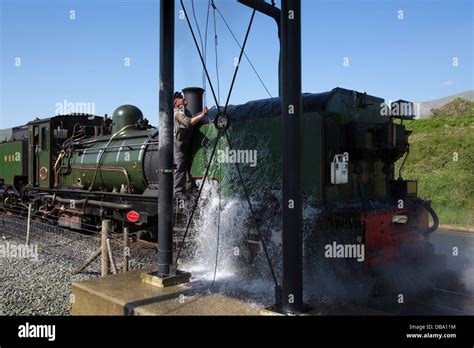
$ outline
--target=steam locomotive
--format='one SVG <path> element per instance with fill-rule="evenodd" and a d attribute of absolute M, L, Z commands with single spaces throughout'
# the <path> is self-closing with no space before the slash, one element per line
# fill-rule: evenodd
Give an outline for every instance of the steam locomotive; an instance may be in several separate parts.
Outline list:
<path fill-rule="evenodd" d="M 0 144 L 0 186 L 1 208 L 7 211 L 17 211 L 31 204 L 34 212 L 45 217 L 56 218 L 60 225 L 80 229 L 82 223 L 97 224 L 97 219 L 108 217 L 116 221 L 127 221 L 127 214 L 133 223 L 140 224 L 156 223 L 156 188 L 157 174 L 155 169 L 158 131 L 150 126 L 137 107 L 129 105 L 124 105 L 116 110 L 112 118 L 89 115 L 59 115 L 51 118 L 32 121 L 23 126 L 12 129 L 10 137 Z"/>
<path fill-rule="evenodd" d="M 437 228 L 437 218 L 429 203 L 417 198 L 417 182 L 395 177 L 395 163 L 407 153 L 409 132 L 402 123 L 412 115 L 395 115 L 394 111 L 411 105 L 403 100 L 387 106 L 381 98 L 350 90 L 336 88 L 325 93 L 303 94 L 302 137 L 302 188 L 305 202 L 321 210 L 317 224 L 324 222 L 326 232 L 309 238 L 365 245 L 366 262 L 375 265 L 399 258 L 404 247 L 426 249 L 427 234 Z M 158 190 L 158 130 L 151 126 L 136 106 L 124 105 L 116 109 L 112 117 L 91 115 L 59 115 L 46 119 L 38 119 L 10 130 L 8 135 L 0 144 L 0 210 L 25 213 L 30 203 L 35 214 L 55 221 L 60 225 L 78 229 L 84 224 L 98 225 L 102 218 L 111 219 L 117 228 L 128 225 L 132 231 L 143 231 L 156 238 Z M 265 207 L 269 205 L 268 193 L 279 191 L 281 167 L 281 105 L 279 97 L 230 106 L 227 111 L 226 126 L 233 148 L 221 136 L 217 148 L 227 154 L 248 150 L 257 151 L 257 165 L 240 164 L 242 175 L 247 182 L 247 191 Z M 222 111 L 213 107 L 205 121 L 195 128 L 192 142 L 190 171 L 194 178 L 202 177 L 219 130 L 215 121 Z M 225 161 L 214 159 L 210 167 L 210 177 L 219 182 L 222 195 L 241 197 L 243 193 L 235 174 L 233 160 Z M 203 89 L 189 88 L 184 90 L 192 114 L 202 109 Z M 430 213 L 434 222 L 429 226 Z M 383 114 L 388 107 L 388 115 Z"/>

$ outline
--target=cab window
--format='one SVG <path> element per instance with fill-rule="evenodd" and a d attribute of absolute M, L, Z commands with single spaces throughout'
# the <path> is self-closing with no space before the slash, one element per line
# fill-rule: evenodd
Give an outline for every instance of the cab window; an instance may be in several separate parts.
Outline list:
<path fill-rule="evenodd" d="M 48 128 L 47 126 L 43 126 L 42 128 L 41 126 L 41 149 L 44 150 L 48 150 Z"/>

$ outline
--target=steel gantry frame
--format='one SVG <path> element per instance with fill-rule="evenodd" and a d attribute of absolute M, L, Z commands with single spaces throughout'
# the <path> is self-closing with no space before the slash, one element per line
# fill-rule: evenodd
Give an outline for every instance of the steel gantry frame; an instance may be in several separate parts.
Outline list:
<path fill-rule="evenodd" d="M 281 9 L 262 0 L 238 0 L 238 2 L 275 19 L 278 26 L 280 42 L 279 86 L 281 95 L 282 139 L 282 182 L 283 204 L 282 222 L 283 234 L 283 270 L 281 288 L 276 287 L 276 298 L 274 308 L 277 312 L 297 314 L 305 310 L 303 299 L 303 257 L 302 228 L 301 148 L 301 120 L 302 116 L 301 75 L 301 0 L 281 0 Z M 173 261 L 173 227 L 172 223 L 173 209 L 173 104 L 174 82 L 174 32 L 175 0 L 160 0 L 160 80 L 159 109 L 160 119 L 159 152 L 158 252 L 158 276 L 165 277 L 176 273 Z"/>

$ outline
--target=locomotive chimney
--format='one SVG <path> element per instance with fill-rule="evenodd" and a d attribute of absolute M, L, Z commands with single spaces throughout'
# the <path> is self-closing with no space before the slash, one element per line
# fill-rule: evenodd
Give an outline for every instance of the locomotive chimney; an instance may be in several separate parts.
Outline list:
<path fill-rule="evenodd" d="M 192 115 L 195 115 L 201 112 L 203 108 L 203 99 L 204 89 L 203 89 L 199 87 L 189 87 L 182 90 L 184 97 L 188 100 L 188 104 L 186 108 L 190 111 Z"/>

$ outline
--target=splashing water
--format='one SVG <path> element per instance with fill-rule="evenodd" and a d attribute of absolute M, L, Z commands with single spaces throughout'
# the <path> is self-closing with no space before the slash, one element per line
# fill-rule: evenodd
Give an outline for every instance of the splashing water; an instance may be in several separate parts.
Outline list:
<path fill-rule="evenodd" d="M 471 245 L 471 246 L 467 248 L 465 253 L 467 257 L 467 264 L 464 270 L 462 271 L 461 276 L 461 282 L 465 289 L 472 294 L 474 294 L 474 245 Z"/>
<path fill-rule="evenodd" d="M 191 272 L 193 283 L 204 293 L 210 291 L 215 292 L 244 301 L 255 307 L 264 307 L 274 303 L 274 285 L 264 253 L 260 243 L 254 244 L 257 249 L 252 258 L 249 254 L 248 234 L 256 234 L 247 201 L 239 198 L 219 198 L 219 182 L 208 180 L 204 187 L 198 210 L 194 219 L 194 243 L 183 259 L 182 268 Z M 303 207 L 304 275 L 304 301 L 308 303 L 317 302 L 322 303 L 344 301 L 364 303 L 370 300 L 376 281 L 372 278 L 367 278 L 365 274 L 348 270 L 345 264 L 322 258 L 323 248 L 308 248 L 312 241 L 321 240 L 328 231 L 323 228 L 315 229 L 322 210 L 305 203 Z M 268 197 L 254 198 L 253 204 L 259 220 L 259 225 L 265 240 L 278 281 L 281 282 L 282 257 L 281 252 L 281 191 L 272 191 L 277 207 L 270 207 Z M 400 274 L 407 278 L 416 278 L 416 270 L 398 265 L 395 269 L 385 271 L 394 277 Z M 462 280 L 467 289 L 472 290 L 474 286 L 472 268 L 467 268 L 464 273 Z M 218 232 L 220 241 L 217 246 Z"/>
<path fill-rule="evenodd" d="M 253 223 L 248 205 L 245 200 L 236 198 L 219 198 L 218 183 L 214 181 L 208 180 L 204 187 L 194 225 L 194 241 L 191 252 L 187 254 L 183 261 L 182 267 L 192 273 L 193 280 L 209 290 L 213 283 L 212 289 L 217 292 L 237 297 L 257 306 L 262 306 L 274 303 L 274 284 L 270 271 L 268 263 L 260 243 L 252 245 L 255 249 L 252 257 L 249 248 L 248 240 L 249 232 L 258 235 Z M 281 252 L 282 242 L 281 219 L 281 191 L 273 191 L 273 198 L 277 203 L 277 210 L 266 206 L 260 206 L 254 200 L 252 203 L 259 219 L 260 226 L 279 284 L 281 280 L 282 261 Z M 303 240 L 314 237 L 310 231 L 321 210 L 305 204 L 303 208 Z M 219 246 L 216 245 L 219 232 Z M 219 205 L 220 207 L 220 221 L 219 218 Z"/>
<path fill-rule="evenodd" d="M 204 187 L 194 225 L 194 241 L 192 253 L 188 253 L 183 261 L 182 267 L 191 273 L 194 281 L 201 284 L 209 289 L 214 280 L 213 290 L 222 293 L 238 297 L 256 305 L 264 305 L 272 301 L 274 285 L 270 278 L 263 273 L 268 273 L 268 266 L 262 263 L 259 254 L 255 263 L 251 265 L 248 259 L 247 241 L 249 228 L 245 226 L 250 213 L 247 203 L 240 199 L 219 199 L 218 182 L 208 181 Z M 216 245 L 219 231 L 219 246 Z M 219 217 L 219 205 L 220 207 L 220 220 Z"/>

